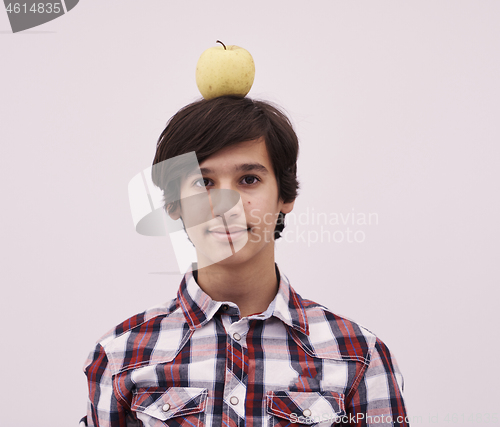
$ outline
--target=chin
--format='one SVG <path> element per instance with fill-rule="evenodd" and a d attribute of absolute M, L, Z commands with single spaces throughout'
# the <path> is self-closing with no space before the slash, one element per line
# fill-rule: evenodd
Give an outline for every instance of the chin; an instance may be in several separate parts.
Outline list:
<path fill-rule="evenodd" d="M 233 254 L 223 257 L 221 256 L 218 257 L 212 252 L 208 254 L 204 253 L 198 256 L 198 265 L 206 267 L 215 264 L 226 267 L 227 266 L 235 266 L 245 264 L 251 262 L 264 255 L 263 250 L 270 246 L 265 244 L 253 242 L 250 240 Z M 274 253 L 274 244 L 271 249 L 273 255 Z"/>
<path fill-rule="evenodd" d="M 225 257 L 216 257 L 213 253 L 208 256 L 204 254 L 200 257 L 198 255 L 198 266 L 201 268 L 216 264 L 222 266 L 233 266 L 247 262 L 252 257 L 247 254 L 245 248 L 233 254 Z"/>

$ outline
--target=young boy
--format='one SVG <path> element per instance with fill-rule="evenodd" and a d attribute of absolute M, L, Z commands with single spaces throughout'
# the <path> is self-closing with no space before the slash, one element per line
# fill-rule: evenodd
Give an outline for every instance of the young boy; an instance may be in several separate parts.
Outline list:
<path fill-rule="evenodd" d="M 90 401 L 87 416 L 81 425 L 108 427 L 129 426 L 239 427 L 313 425 L 408 426 L 402 394 L 403 379 L 387 347 L 372 333 L 353 322 L 338 316 L 316 303 L 300 298 L 274 263 L 274 241 L 284 229 L 284 216 L 292 210 L 298 187 L 296 172 L 298 141 L 289 121 L 283 113 L 267 103 L 229 96 L 202 100 L 185 107 L 172 117 L 159 139 L 153 165 L 170 160 L 169 166 L 153 168 L 153 182 L 164 191 L 165 207 L 171 218 L 182 220 L 189 237 L 196 249 L 198 261 L 183 277 L 176 299 L 128 319 L 102 338 L 90 355 L 85 370 L 88 380 Z M 195 152 L 199 167 L 188 167 L 180 161 L 190 152 Z"/>

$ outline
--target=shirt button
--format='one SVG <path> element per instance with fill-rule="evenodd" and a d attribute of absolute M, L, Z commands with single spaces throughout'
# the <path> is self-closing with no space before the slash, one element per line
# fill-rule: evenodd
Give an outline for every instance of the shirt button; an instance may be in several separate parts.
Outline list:
<path fill-rule="evenodd" d="M 312 413 L 310 409 L 305 409 L 303 412 L 303 416 L 308 417 L 309 417 L 313 414 Z"/>
<path fill-rule="evenodd" d="M 162 408 L 163 411 L 165 412 L 169 411 L 170 407 L 171 406 L 167 403 L 168 404 L 164 404 Z"/>
<path fill-rule="evenodd" d="M 230 399 L 230 403 L 233 405 L 237 405 L 239 403 L 239 399 L 235 396 L 232 396 Z"/>
<path fill-rule="evenodd" d="M 241 340 L 241 338 L 240 334 L 236 333 L 234 333 L 233 336 L 234 340 L 239 341 Z"/>

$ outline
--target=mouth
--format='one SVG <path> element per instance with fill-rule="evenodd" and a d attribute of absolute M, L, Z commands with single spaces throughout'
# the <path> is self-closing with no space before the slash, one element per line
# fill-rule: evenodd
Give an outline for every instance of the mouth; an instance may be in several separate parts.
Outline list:
<path fill-rule="evenodd" d="M 237 240 L 251 230 L 249 228 L 235 227 L 228 227 L 227 229 L 223 227 L 217 227 L 209 230 L 208 229 L 208 233 L 216 239 L 221 241 L 228 242 L 228 238 L 230 242 Z"/>

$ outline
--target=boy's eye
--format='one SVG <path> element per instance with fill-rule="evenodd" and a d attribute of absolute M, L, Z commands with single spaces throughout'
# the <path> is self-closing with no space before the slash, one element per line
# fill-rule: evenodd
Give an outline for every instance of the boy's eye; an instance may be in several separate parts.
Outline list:
<path fill-rule="evenodd" d="M 251 185 L 257 183 L 259 180 L 260 179 L 255 176 L 251 175 L 250 175 L 243 177 L 243 178 L 241 182 L 247 185 Z"/>
<path fill-rule="evenodd" d="M 193 186 L 198 187 L 205 187 L 209 185 L 210 183 L 209 179 L 205 178 L 201 178 L 194 181 Z"/>
<path fill-rule="evenodd" d="M 198 178 L 192 183 L 193 187 L 201 188 L 210 186 L 212 183 L 211 179 L 205 178 Z M 256 176 L 252 175 L 246 175 L 248 176 L 244 176 L 241 180 L 240 183 L 246 185 L 251 185 L 255 184 L 261 180 Z"/>

